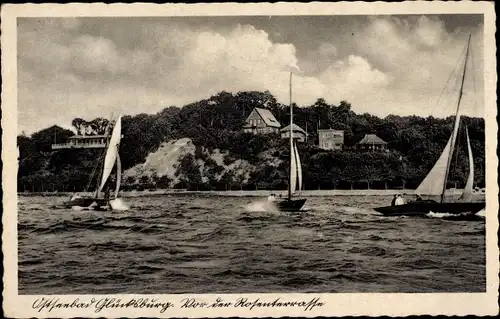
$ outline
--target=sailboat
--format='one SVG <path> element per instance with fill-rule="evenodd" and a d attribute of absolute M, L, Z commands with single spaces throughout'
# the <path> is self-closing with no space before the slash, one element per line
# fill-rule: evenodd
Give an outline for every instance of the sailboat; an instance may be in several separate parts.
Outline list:
<path fill-rule="evenodd" d="M 85 208 L 92 208 L 95 210 L 107 210 L 111 208 L 110 203 L 110 199 L 117 199 L 120 188 L 122 171 L 119 153 L 119 147 L 121 139 L 121 116 L 118 116 L 112 131 L 111 136 L 107 142 L 106 147 L 106 154 L 104 158 L 104 164 L 100 173 L 100 178 L 98 178 L 98 184 L 96 188 L 94 196 L 78 196 L 76 195 L 72 196 L 70 200 L 64 203 L 64 206 L 69 207 L 79 206 Z M 116 162 L 116 183 L 114 195 L 113 197 L 109 196 L 110 189 L 109 178 L 114 167 Z M 102 198 L 100 193 L 104 193 Z"/>
<path fill-rule="evenodd" d="M 306 199 L 294 199 L 293 197 L 295 194 L 296 190 L 301 191 L 302 187 L 302 174 L 301 163 L 299 154 L 296 143 L 294 139 L 293 132 L 293 117 L 292 94 L 292 72 L 290 72 L 290 141 L 290 163 L 289 180 L 288 195 L 286 199 L 281 201 L 277 202 L 277 207 L 282 211 L 287 211 L 291 212 L 298 211 L 302 208 L 306 201 Z"/>
<path fill-rule="evenodd" d="M 414 193 L 418 195 L 418 199 L 402 205 L 388 206 L 375 208 L 373 209 L 387 216 L 410 215 L 425 215 L 431 212 L 438 213 L 446 213 L 454 215 L 473 215 L 485 208 L 485 201 L 472 201 L 474 174 L 473 156 L 467 126 L 465 132 L 467 139 L 467 147 L 469 167 L 469 173 L 466 185 L 461 196 L 457 201 L 449 200 L 445 195 L 451 163 L 452 156 L 454 151 L 460 124 L 460 106 L 463 90 L 470 44 L 470 36 L 469 36 L 462 78 L 455 117 L 453 132 L 439 158 L 431 170 L 418 187 Z M 429 198 L 422 201 L 422 196 Z M 439 199 L 439 201 L 431 198 Z"/>

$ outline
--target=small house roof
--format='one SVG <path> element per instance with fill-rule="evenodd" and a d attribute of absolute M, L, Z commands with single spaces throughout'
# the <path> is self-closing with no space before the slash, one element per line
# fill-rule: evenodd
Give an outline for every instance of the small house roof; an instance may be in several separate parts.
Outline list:
<path fill-rule="evenodd" d="M 261 117 L 267 126 L 276 127 L 278 128 L 282 126 L 281 125 L 270 111 L 271 110 L 259 108 L 255 108 L 256 111 Z"/>
<path fill-rule="evenodd" d="M 297 131 L 301 132 L 305 134 L 306 132 L 300 127 L 294 123 L 293 124 L 293 128 L 292 126 L 293 131 Z M 290 125 L 287 125 L 287 126 L 283 128 L 279 131 L 284 132 L 291 130 L 290 129 Z"/>
<path fill-rule="evenodd" d="M 368 144 L 372 145 L 375 144 L 379 145 L 384 144 L 388 144 L 388 143 L 384 141 L 376 135 L 374 134 L 367 134 L 357 143 L 360 144 Z"/>

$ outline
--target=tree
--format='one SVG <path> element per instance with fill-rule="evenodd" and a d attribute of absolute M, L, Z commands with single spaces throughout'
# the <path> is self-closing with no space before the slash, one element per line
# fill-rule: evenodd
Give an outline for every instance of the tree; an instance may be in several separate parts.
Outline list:
<path fill-rule="evenodd" d="M 196 160 L 191 153 L 187 153 L 181 160 L 178 169 L 177 167 L 176 175 L 179 176 L 184 185 L 186 185 L 188 189 L 195 189 L 202 184 L 202 180 L 200 171 L 199 166 L 196 162 Z"/>
<path fill-rule="evenodd" d="M 88 122 L 81 118 L 76 118 L 72 120 L 72 126 L 76 128 L 77 134 L 82 135 L 86 133 L 86 127 L 88 126 Z"/>
<path fill-rule="evenodd" d="M 88 123 L 92 131 L 92 134 L 95 135 L 103 135 L 106 133 L 106 129 L 110 123 L 109 122 L 107 119 L 102 118 L 98 117 L 100 118 L 97 118 Z"/>
<path fill-rule="evenodd" d="M 155 114 L 141 114 L 122 117 L 122 136 L 120 154 L 124 171 L 145 161 L 148 155 L 158 149 L 162 143 L 186 137 L 191 139 L 196 148 L 194 156 L 190 154 L 180 159 L 176 174 L 180 181 L 179 185 L 171 185 L 172 181 L 166 177 L 157 177 L 155 181 L 158 187 L 238 189 L 260 183 L 270 188 L 285 189 L 288 183 L 289 148 L 288 141 L 280 138 L 279 134 L 255 135 L 242 132 L 244 121 L 254 107 L 268 108 L 283 126 L 289 123 L 289 106 L 278 102 L 270 92 L 245 91 L 233 93 L 223 91 L 213 96 L 181 107 L 169 106 Z M 443 119 L 428 117 L 390 115 L 383 119 L 367 114 L 355 114 L 349 102 L 343 101 L 338 105 L 329 104 L 320 97 L 314 104 L 301 107 L 294 105 L 294 121 L 303 128 L 308 127 L 309 144 L 299 144 L 299 151 L 303 165 L 303 181 L 306 188 L 364 187 L 363 182 L 372 187 L 381 187 L 387 183 L 392 186 L 414 188 L 419 184 L 432 167 L 444 148 L 451 134 L 453 117 Z M 51 146 L 54 142 L 62 143 L 74 133 L 55 126 L 34 133 L 31 137 L 20 135 L 17 140 L 20 152 L 18 177 L 23 189 L 38 189 L 49 184 L 60 189 L 85 189 L 89 183 L 95 187 L 98 173 L 92 176 L 103 150 L 68 150 L 52 151 Z M 359 153 L 355 151 L 323 151 L 310 141 L 316 141 L 318 127 L 344 130 L 345 144 L 352 145 L 368 133 L 376 134 L 388 143 L 390 153 Z M 476 184 L 484 186 L 485 152 L 484 119 L 462 117 L 462 124 L 467 125 L 474 157 Z M 468 173 L 468 163 L 464 133 L 460 131 L 458 158 L 454 157 L 450 183 L 463 183 Z M 100 134 L 107 125 L 107 121 L 98 117 L 89 123 L 78 117 L 71 122 L 80 135 L 89 127 L 91 134 Z M 245 164 L 238 168 L 224 168 L 212 160 L 211 156 L 217 148 L 224 155 L 223 164 L 228 167 L 238 161 Z M 124 186 L 137 187 L 131 178 L 130 183 L 124 182 Z M 151 181 L 141 180 L 142 184 L 150 185 Z"/>
<path fill-rule="evenodd" d="M 160 175 L 156 181 L 156 186 L 161 189 L 167 189 L 171 187 L 172 185 L 173 180 L 169 177 L 166 175 L 162 175 L 161 177 Z"/>

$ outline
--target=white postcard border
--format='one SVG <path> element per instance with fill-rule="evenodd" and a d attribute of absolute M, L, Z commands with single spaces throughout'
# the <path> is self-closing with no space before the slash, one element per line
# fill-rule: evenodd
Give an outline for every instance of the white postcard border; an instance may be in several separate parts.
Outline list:
<path fill-rule="evenodd" d="M 498 289 L 499 253 L 497 240 L 498 220 L 497 147 L 496 66 L 495 19 L 494 4 L 486 2 L 412 2 L 403 3 L 365 2 L 314 3 L 194 4 L 171 4 L 163 5 L 139 3 L 133 4 L 47 4 L 3 5 L 1 14 L 2 78 L 2 106 L 3 216 L 4 292 L 3 307 L 6 317 L 191 317 L 226 317 L 230 316 L 263 317 L 299 316 L 303 317 L 326 316 L 355 316 L 362 315 L 373 316 L 440 315 L 498 315 Z M 32 295 L 18 295 L 17 260 L 17 164 L 16 153 L 17 115 L 17 44 L 16 17 L 124 16 L 156 16 L 309 15 L 428 14 L 433 13 L 448 14 L 484 14 L 485 92 L 486 167 L 489 173 L 486 178 L 486 239 L 487 285 L 485 293 L 365 293 L 299 294 L 293 293 L 271 294 L 218 294 L 152 295 L 65 295 L 52 296 Z M 175 305 L 160 313 L 161 308 L 143 308 L 131 306 L 127 308 L 105 308 L 98 312 L 96 305 L 104 298 L 116 298 L 125 302 L 132 299 L 147 298 Z M 265 308 L 233 307 L 240 296 L 252 301 L 258 298 L 263 302 L 271 302 L 279 298 L 283 301 L 300 301 L 309 302 L 314 299 L 324 304 L 305 311 L 304 307 L 279 307 Z M 180 309 L 181 299 L 192 298 L 209 303 L 214 302 L 218 297 L 234 304 L 226 308 L 202 308 Z M 46 309 L 39 311 L 35 306 L 43 297 L 47 300 L 55 298 L 61 303 L 71 303 L 78 298 L 78 303 L 90 303 L 88 308 L 53 308 L 50 312 Z"/>

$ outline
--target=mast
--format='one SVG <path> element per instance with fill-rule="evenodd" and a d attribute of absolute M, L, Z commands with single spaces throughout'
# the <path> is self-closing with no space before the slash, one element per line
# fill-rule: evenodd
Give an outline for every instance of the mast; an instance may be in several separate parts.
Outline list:
<path fill-rule="evenodd" d="M 307 125 L 307 121 L 306 123 L 306 131 L 305 129 L 306 134 L 305 139 L 307 145 L 308 134 Z"/>
<path fill-rule="evenodd" d="M 292 179 L 293 161 L 293 157 L 295 156 L 294 152 L 293 143 L 293 127 L 292 129 L 293 121 L 293 116 L 292 95 L 292 72 L 290 72 L 289 84 L 290 104 L 290 167 L 289 180 L 288 195 L 288 199 L 291 199 L 292 195 L 292 193 L 291 186 L 293 182 Z"/>
<path fill-rule="evenodd" d="M 444 183 L 443 184 L 443 188 L 441 196 L 441 203 L 443 203 L 447 184 L 452 155 L 454 150 L 455 138 L 455 133 L 458 129 L 459 124 L 460 120 L 459 113 L 460 104 L 463 94 L 463 90 L 465 77 L 466 73 L 468 57 L 469 53 L 471 35 L 469 33 L 467 48 L 464 65 L 464 70 L 462 76 L 462 80 L 458 100 L 455 118 L 454 130 L 452 134 L 452 137 L 450 145 L 450 149 L 446 167 Z"/>

